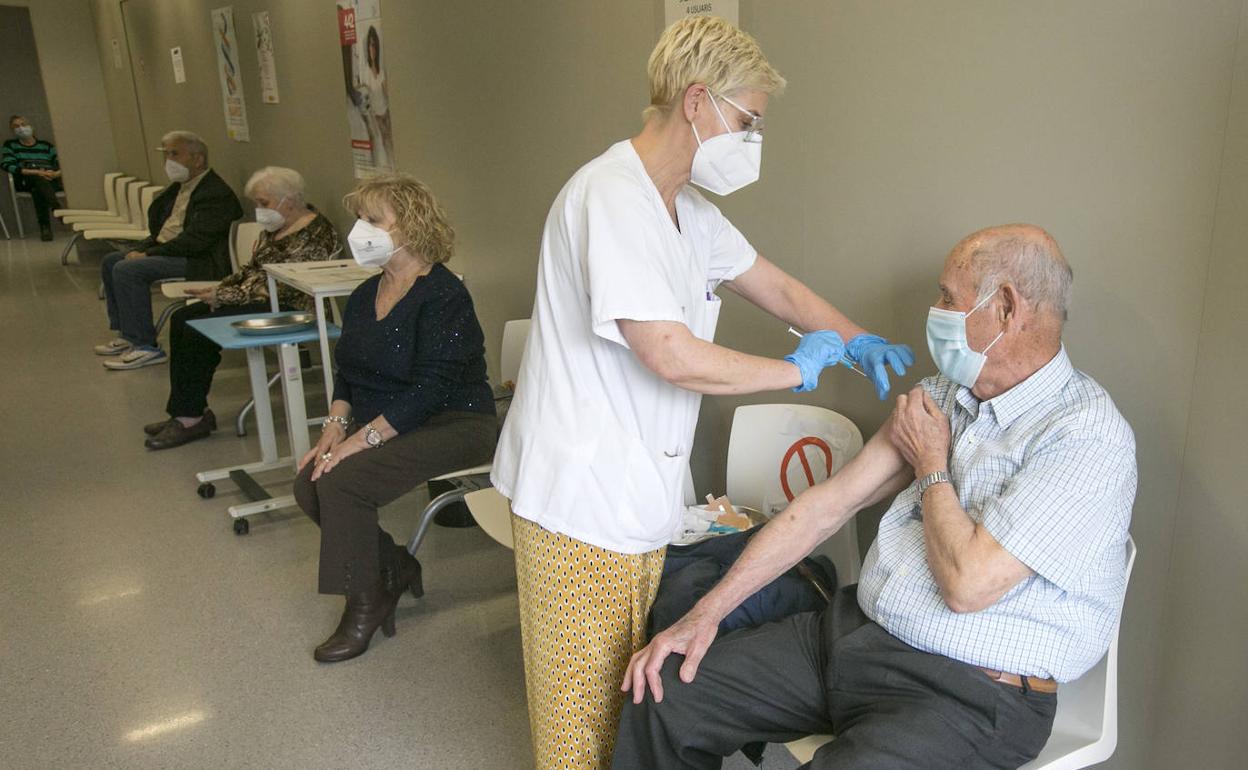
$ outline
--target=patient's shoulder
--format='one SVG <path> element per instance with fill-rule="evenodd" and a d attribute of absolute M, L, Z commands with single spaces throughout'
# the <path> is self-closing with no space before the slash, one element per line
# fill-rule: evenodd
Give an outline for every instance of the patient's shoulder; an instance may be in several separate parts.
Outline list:
<path fill-rule="evenodd" d="M 1071 376 L 1060 393 L 1054 409 L 1049 418 L 1049 430 L 1058 436 L 1073 439 L 1094 440 L 1134 451 L 1135 442 L 1133 431 L 1106 389 L 1089 375 L 1077 369 L 1073 369 Z"/>

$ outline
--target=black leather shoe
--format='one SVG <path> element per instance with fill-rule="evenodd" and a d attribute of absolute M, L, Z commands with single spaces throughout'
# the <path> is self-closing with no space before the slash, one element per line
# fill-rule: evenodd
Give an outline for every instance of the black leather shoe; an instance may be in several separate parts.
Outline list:
<path fill-rule="evenodd" d="M 334 633 L 314 650 L 314 659 L 320 662 L 338 662 L 357 657 L 367 651 L 372 638 L 379 627 L 387 638 L 395 635 L 395 609 L 400 594 L 389 592 L 382 583 L 375 588 L 365 592 L 348 595 L 342 617 Z"/>
<path fill-rule="evenodd" d="M 200 439 L 208 437 L 213 429 L 206 418 L 188 428 L 183 426 L 177 419 L 171 421 L 156 435 L 146 439 L 145 446 L 152 450 L 161 450 L 176 447 Z"/>
<path fill-rule="evenodd" d="M 143 427 L 143 432 L 150 436 L 155 436 L 164 430 L 171 422 L 176 422 L 175 418 L 169 418 L 165 420 L 148 424 Z M 209 423 L 210 430 L 216 430 L 217 426 L 215 416 L 211 409 L 206 409 L 203 414 L 204 420 Z"/>
<path fill-rule="evenodd" d="M 40 236 L 42 241 L 53 241 L 53 234 L 50 225 L 45 224 L 40 226 Z"/>

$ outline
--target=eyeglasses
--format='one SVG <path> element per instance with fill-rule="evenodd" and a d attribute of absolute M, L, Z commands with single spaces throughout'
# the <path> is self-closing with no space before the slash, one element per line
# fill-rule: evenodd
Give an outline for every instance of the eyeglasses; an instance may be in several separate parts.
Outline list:
<path fill-rule="evenodd" d="M 738 104 L 727 96 L 721 95 L 717 97 L 707 89 L 712 99 L 719 98 L 726 102 L 742 113 L 750 118 L 750 123 L 746 130 L 746 135 L 743 141 L 754 143 L 761 143 L 765 120 L 763 116 L 745 108 Z"/>

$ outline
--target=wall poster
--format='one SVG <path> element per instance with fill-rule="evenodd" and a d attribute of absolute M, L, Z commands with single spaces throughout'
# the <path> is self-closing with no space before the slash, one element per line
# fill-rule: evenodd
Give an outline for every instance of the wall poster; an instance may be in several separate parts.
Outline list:
<path fill-rule="evenodd" d="M 275 65 L 275 59 L 270 17 L 267 11 L 252 13 L 252 18 L 259 64 L 262 102 L 266 104 L 275 104 L 279 102 L 279 97 Z"/>
<path fill-rule="evenodd" d="M 232 6 L 211 10 L 213 42 L 216 49 L 225 121 L 228 135 L 232 140 L 242 142 L 249 141 L 249 130 L 239 64 L 237 39 Z"/>
<path fill-rule="evenodd" d="M 355 176 L 359 177 L 395 170 L 393 142 L 381 31 L 380 0 L 336 0 L 345 89 L 345 100 L 350 128 L 352 158 Z"/>

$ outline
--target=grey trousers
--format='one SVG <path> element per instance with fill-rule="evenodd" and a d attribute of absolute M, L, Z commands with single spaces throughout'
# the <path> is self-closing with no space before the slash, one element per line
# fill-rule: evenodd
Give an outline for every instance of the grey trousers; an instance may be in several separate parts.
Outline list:
<path fill-rule="evenodd" d="M 417 428 L 390 440 L 382 447 L 353 454 L 315 482 L 309 480 L 315 463 L 309 463 L 295 480 L 293 492 L 299 506 L 321 529 L 319 592 L 343 595 L 372 588 L 382 576 L 382 570 L 393 567 L 395 542 L 379 525 L 378 509 L 433 477 L 490 461 L 498 436 L 498 421 L 494 414 L 451 412 L 436 415 Z"/>
<path fill-rule="evenodd" d="M 1050 735 L 1057 695 L 1028 692 L 992 681 L 979 668 L 909 647 L 866 618 L 857 605 L 855 585 L 839 590 L 829 608 L 820 613 L 803 613 L 775 623 L 730 634 L 712 644 L 691 684 L 680 683 L 677 672 L 683 656 L 671 656 L 663 667 L 664 701 L 657 705 L 649 695 L 641 705 L 625 704 L 613 765 L 616 770 L 722 767 L 722 759 L 751 742 L 788 742 L 810 734 L 836 734 L 836 739 L 819 750 L 807 768 L 851 769 L 1015 768 L 1037 755 Z"/>
<path fill-rule="evenodd" d="M 125 252 L 118 251 L 107 254 L 102 263 L 102 274 L 110 329 L 118 331 L 120 336 L 137 347 L 156 347 L 157 343 L 152 306 L 151 285 L 160 279 L 186 277 L 188 260 L 182 257 L 150 256 L 125 261 Z"/>

